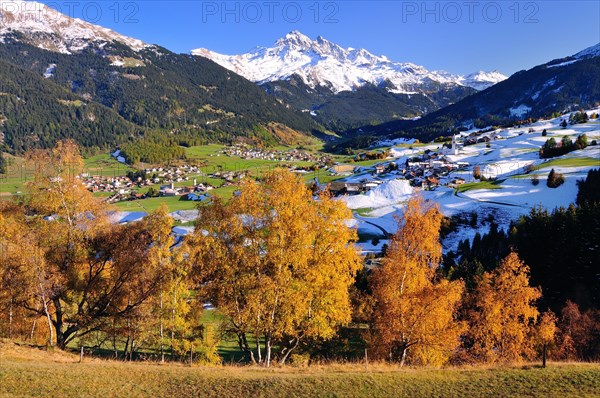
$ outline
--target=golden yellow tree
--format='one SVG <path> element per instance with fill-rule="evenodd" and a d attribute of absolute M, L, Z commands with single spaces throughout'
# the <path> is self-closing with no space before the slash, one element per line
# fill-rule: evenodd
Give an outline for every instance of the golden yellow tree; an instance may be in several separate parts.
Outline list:
<path fill-rule="evenodd" d="M 418 195 L 408 202 L 403 218 L 399 220 L 399 229 L 392 239 L 389 249 L 381 267 L 374 271 L 372 282 L 373 295 L 376 301 L 374 313 L 374 329 L 372 344 L 380 356 L 386 355 L 392 360 L 399 359 L 402 366 L 406 361 L 416 364 L 442 365 L 448 360 L 460 343 L 459 339 L 464 327 L 456 318 L 456 312 L 464 287 L 461 281 L 450 282 L 437 276 L 436 271 L 441 261 L 442 251 L 439 235 L 442 216 L 437 207 L 429 203 L 425 203 Z"/>
<path fill-rule="evenodd" d="M 473 345 L 471 351 L 475 360 L 486 362 L 501 362 L 520 361 L 524 355 L 531 355 L 532 345 L 531 332 L 539 315 L 535 303 L 541 296 L 540 289 L 529 286 L 529 267 L 521 261 L 516 252 L 511 252 L 493 272 L 484 274 L 474 293 L 472 309 L 469 314 L 470 326 L 469 337 Z"/>
<path fill-rule="evenodd" d="M 36 271 L 40 264 L 40 252 L 27 230 L 23 208 L 5 202 L 0 204 L 0 335 L 10 338 L 33 338 L 35 331 L 36 316 L 29 320 L 23 309 L 23 305 L 35 302 L 38 306 L 41 302 L 35 299 L 40 292 L 38 287 Z M 32 320 L 33 325 L 27 323 Z"/>
<path fill-rule="evenodd" d="M 557 317 L 552 311 L 548 310 L 549 311 L 543 313 L 540 318 L 537 327 L 537 338 L 542 350 L 542 367 L 546 367 L 547 355 L 547 351 L 549 346 L 554 342 L 558 328 L 557 327 Z"/>
<path fill-rule="evenodd" d="M 172 234 L 173 219 L 168 215 L 168 207 L 164 204 L 145 219 L 152 240 L 152 244 L 148 251 L 148 266 L 160 275 L 158 291 L 152 299 L 150 305 L 152 315 L 142 327 L 146 330 L 146 341 L 158 347 L 161 361 L 165 361 L 165 347 L 168 343 L 172 356 L 182 357 L 194 350 L 202 354 L 204 362 L 214 362 L 218 359 L 215 350 L 216 346 L 210 343 L 210 337 L 198 320 L 201 314 L 202 308 L 201 303 L 195 300 L 189 275 L 189 262 L 182 261 L 181 253 Z"/>
<path fill-rule="evenodd" d="M 229 318 L 229 329 L 237 335 L 240 348 L 247 353 L 251 361 L 271 365 L 272 349 L 276 342 L 282 349 L 278 358 L 282 364 L 302 340 L 316 338 L 331 339 L 339 326 L 349 322 L 351 315 L 349 288 L 360 265 L 360 259 L 352 243 L 356 238 L 356 233 L 345 225 L 351 214 L 344 205 L 324 195 L 315 200 L 303 180 L 286 170 L 277 170 L 268 174 L 262 183 L 247 181 L 242 184 L 239 194 L 226 204 L 215 198 L 211 205 L 200 208 L 194 236 L 187 241 L 184 252 L 188 253 L 197 279 L 202 285 L 205 298 L 217 306 Z M 256 337 L 256 346 L 251 348 L 248 339 L 249 333 Z"/>

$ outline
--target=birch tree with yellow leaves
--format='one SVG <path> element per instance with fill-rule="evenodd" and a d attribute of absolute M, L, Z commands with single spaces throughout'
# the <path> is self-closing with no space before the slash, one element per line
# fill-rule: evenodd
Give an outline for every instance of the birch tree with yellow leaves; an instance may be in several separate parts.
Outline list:
<path fill-rule="evenodd" d="M 470 324 L 468 338 L 472 343 L 471 353 L 474 359 L 479 362 L 510 362 L 522 360 L 524 356 L 530 356 L 533 350 L 535 323 L 539 314 L 535 304 L 541 296 L 540 289 L 531 287 L 529 283 L 529 267 L 521 261 L 517 253 L 511 252 L 493 272 L 485 272 L 472 297 L 471 310 L 468 317 Z"/>
<path fill-rule="evenodd" d="M 291 353 L 304 340 L 333 338 L 339 326 L 351 322 L 351 309 L 349 291 L 361 262 L 353 243 L 357 233 L 345 224 L 352 214 L 343 204 L 325 195 L 315 198 L 302 179 L 289 171 L 277 170 L 266 175 L 263 182 L 246 181 L 242 183 L 239 194 L 226 203 L 215 197 L 210 205 L 200 207 L 195 234 L 187 241 L 183 251 L 193 266 L 193 273 L 205 299 L 213 303 L 228 319 L 228 329 L 237 336 L 239 346 L 248 356 L 251 361 L 269 366 L 274 359 L 273 348 L 275 344 L 282 349 L 276 354 L 280 364 L 284 364 Z M 257 341 L 253 347 L 250 342 L 250 335 Z"/>

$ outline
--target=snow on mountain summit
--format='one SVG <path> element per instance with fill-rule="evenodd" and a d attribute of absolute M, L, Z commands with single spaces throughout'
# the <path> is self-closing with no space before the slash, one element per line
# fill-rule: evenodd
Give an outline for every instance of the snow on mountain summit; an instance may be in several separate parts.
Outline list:
<path fill-rule="evenodd" d="M 493 85 L 506 79 L 506 76 L 496 70 L 491 72 L 479 71 L 465 76 L 462 82 L 463 85 L 471 87 L 481 91 Z"/>
<path fill-rule="evenodd" d="M 192 54 L 205 57 L 259 84 L 272 81 L 285 80 L 295 74 L 300 76 L 306 84 L 313 88 L 320 86 L 329 87 L 333 92 L 350 91 L 367 84 L 381 85 L 385 84 L 392 93 L 411 93 L 427 91 L 434 84 L 466 86 L 481 90 L 507 78 L 498 72 L 479 72 L 465 77 L 441 71 L 429 71 L 423 67 L 410 63 L 391 62 L 386 56 L 377 56 L 364 49 L 344 48 L 320 36 L 313 40 L 298 31 L 293 31 L 276 41 L 272 48 L 258 47 L 245 54 L 237 55 L 223 55 L 207 49 L 192 50 Z"/>
<path fill-rule="evenodd" d="M 573 58 L 579 59 L 596 57 L 600 57 L 600 43 L 599 43 L 595 45 L 587 48 L 581 51 L 574 55 L 573 54 Z"/>
<path fill-rule="evenodd" d="M 13 0 L 0 0 L 0 41 L 4 41 L 5 36 L 18 32 L 22 36 L 24 41 L 41 48 L 51 51 L 66 53 L 78 52 L 85 48 L 91 43 L 98 44 L 115 41 L 123 44 L 137 51 L 149 46 L 142 41 L 119 34 L 109 29 L 89 23 L 80 19 L 69 17 L 44 4 L 33 1 Z"/>

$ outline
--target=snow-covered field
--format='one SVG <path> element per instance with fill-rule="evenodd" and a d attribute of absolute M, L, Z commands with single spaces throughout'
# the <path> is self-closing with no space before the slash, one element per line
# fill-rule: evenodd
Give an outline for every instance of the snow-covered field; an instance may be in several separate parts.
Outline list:
<path fill-rule="evenodd" d="M 451 172 L 442 182 L 446 182 L 456 177 L 464 178 L 467 183 L 476 182 L 473 176 L 473 168 L 478 165 L 485 177 L 497 179 L 496 189 L 473 189 L 460 193 L 455 193 L 454 189 L 441 186 L 433 191 L 421 191 L 424 198 L 437 203 L 446 216 L 477 213 L 477 227 L 461 226 L 456 232 L 449 235 L 444 242 L 444 250 L 455 250 L 459 240 L 472 239 L 477 232 L 486 233 L 490 225 L 481 221 L 492 215 L 500 228 L 507 228 L 510 222 L 529 212 L 535 205 L 551 209 L 561 206 L 567 206 L 575 201 L 577 193 L 577 180 L 584 179 L 589 170 L 600 167 L 600 146 L 592 146 L 551 159 L 539 159 L 538 151 L 547 139 L 554 137 L 558 143 L 567 134 L 574 142 L 578 135 L 586 134 L 589 144 L 594 140 L 600 141 L 600 119 L 592 120 L 584 124 L 570 125 L 564 129 L 559 125 L 563 119 L 568 119 L 569 115 L 560 118 L 542 121 L 519 128 L 501 129 L 484 133 L 481 137 L 490 137 L 490 142 L 466 146 L 455 155 L 446 155 L 452 162 L 468 162 L 470 166 L 465 170 Z M 360 216 L 355 215 L 360 233 L 366 223 L 379 226 L 390 234 L 397 230 L 396 216 L 401 216 L 410 192 L 398 188 L 399 181 L 389 180 L 365 195 L 341 198 L 350 209 L 359 209 Z M 401 164 L 407 157 L 422 153 L 425 149 L 436 150 L 440 148 L 439 143 L 412 149 L 396 146 L 389 147 L 393 159 L 387 159 Z M 546 181 L 551 168 L 564 175 L 565 183 L 557 188 L 547 188 Z M 378 250 L 369 242 L 360 244 L 365 253 Z M 540 180 L 538 185 L 531 183 L 535 175 Z M 589 110 L 587 114 L 600 113 L 600 109 Z M 477 130 L 471 130 L 460 134 L 464 137 Z M 527 173 L 528 167 L 535 167 L 534 171 Z M 547 136 L 542 136 L 543 129 L 547 129 Z"/>

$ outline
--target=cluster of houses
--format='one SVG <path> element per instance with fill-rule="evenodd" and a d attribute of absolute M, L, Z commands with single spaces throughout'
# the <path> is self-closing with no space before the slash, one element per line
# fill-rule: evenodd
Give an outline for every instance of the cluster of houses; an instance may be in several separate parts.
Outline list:
<path fill-rule="evenodd" d="M 233 183 L 238 180 L 244 179 L 247 175 L 248 174 L 244 171 L 217 171 L 213 173 L 212 172 L 211 177 L 216 178 L 222 179 L 224 180 L 226 185 L 232 184 Z"/>
<path fill-rule="evenodd" d="M 189 180 L 188 174 L 199 174 L 201 169 L 197 166 L 191 165 L 185 165 L 180 166 L 148 168 L 143 171 L 148 176 L 152 176 L 150 180 L 153 184 L 162 183 L 169 183 L 187 181 Z"/>
<path fill-rule="evenodd" d="M 105 201 L 112 203 L 123 201 L 144 199 L 147 195 L 136 192 L 139 188 L 148 187 L 158 184 L 163 184 L 157 192 L 159 196 L 182 196 L 187 195 L 187 200 L 202 200 L 206 199 L 208 191 L 213 189 L 214 187 L 208 184 L 198 183 L 194 178 L 192 186 L 182 187 L 175 187 L 175 183 L 185 182 L 190 180 L 190 174 L 201 175 L 199 167 L 191 165 L 185 165 L 181 166 L 148 168 L 132 175 L 124 176 L 109 176 L 91 175 L 88 173 L 83 173 L 79 177 L 88 190 L 92 192 L 103 192 L 112 193 Z"/>
<path fill-rule="evenodd" d="M 332 157 L 325 155 L 315 155 L 299 149 L 293 149 L 285 151 L 253 148 L 243 145 L 234 145 L 223 149 L 222 153 L 228 156 L 235 156 L 244 159 L 256 159 L 277 161 L 284 162 L 297 162 L 301 161 L 312 162 L 323 165 L 332 163 Z"/>
<path fill-rule="evenodd" d="M 194 178 L 192 186 L 179 187 L 175 187 L 173 182 L 167 185 L 160 186 L 159 192 L 159 196 L 163 196 L 167 197 L 172 196 L 187 196 L 187 200 L 204 200 L 204 198 L 208 197 L 208 192 L 215 188 L 209 184 L 199 183 Z"/>
<path fill-rule="evenodd" d="M 184 166 L 165 168 L 160 167 L 156 168 L 150 168 L 143 170 L 143 173 L 138 173 L 134 180 L 131 179 L 127 176 L 111 176 L 91 175 L 88 173 L 84 173 L 79 176 L 85 186 L 92 192 L 112 192 L 121 194 L 125 194 L 132 189 L 162 183 L 174 183 L 178 182 L 189 181 L 189 174 L 201 172 L 197 166 L 185 165 Z"/>
<path fill-rule="evenodd" d="M 342 164 L 336 165 L 329 169 L 330 173 L 337 175 L 354 175 L 363 173 L 366 177 L 357 182 L 345 181 L 336 181 L 329 184 L 329 190 L 334 196 L 345 195 L 351 195 L 365 193 L 391 178 L 408 180 L 412 186 L 426 190 L 434 190 L 442 184 L 452 187 L 456 187 L 465 183 L 465 179 L 458 177 L 449 180 L 448 176 L 451 172 L 469 167 L 469 162 L 452 162 L 443 152 L 436 152 L 426 149 L 423 155 L 411 158 L 400 164 L 395 161 L 377 164 L 370 168 Z"/>
<path fill-rule="evenodd" d="M 90 192 L 111 192 L 117 194 L 125 194 L 131 190 L 135 186 L 139 186 L 126 176 L 116 176 L 112 177 L 95 175 L 89 175 L 87 172 L 79 176 L 83 183 Z"/>
<path fill-rule="evenodd" d="M 440 181 L 443 177 L 447 177 L 452 171 L 463 169 L 469 166 L 469 162 L 454 162 L 450 160 L 443 154 L 427 150 L 422 156 L 407 160 L 403 169 L 399 170 L 401 175 L 410 182 L 412 186 L 430 190 L 434 189 L 440 185 Z M 465 182 L 461 179 L 456 179 L 450 182 L 459 185 Z"/>

